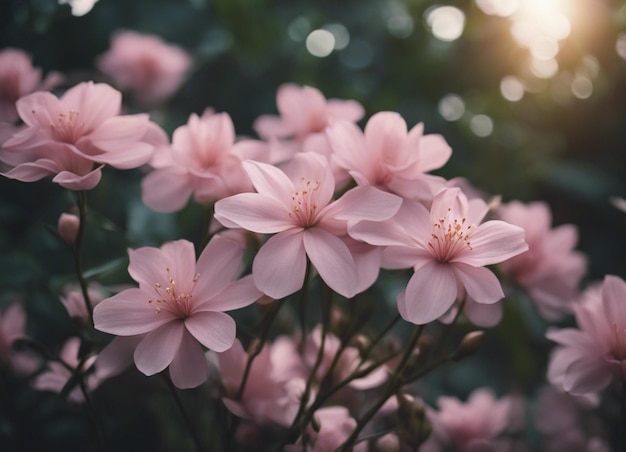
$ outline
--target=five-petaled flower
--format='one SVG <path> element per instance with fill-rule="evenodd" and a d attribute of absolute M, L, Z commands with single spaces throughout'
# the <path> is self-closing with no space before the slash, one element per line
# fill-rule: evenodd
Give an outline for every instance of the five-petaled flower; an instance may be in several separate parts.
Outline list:
<path fill-rule="evenodd" d="M 278 299 L 294 293 L 303 286 L 308 258 L 326 284 L 338 293 L 348 298 L 354 296 L 359 289 L 359 273 L 349 247 L 341 238 L 347 234 L 347 221 L 364 219 L 380 221 L 390 218 L 398 210 L 401 198 L 370 187 L 358 187 L 348 191 L 336 201 L 332 201 L 335 184 L 333 174 L 325 157 L 315 153 L 302 153 L 295 156 L 286 170 L 288 174 L 270 165 L 252 161 L 244 161 L 244 167 L 258 193 L 242 193 L 218 201 L 215 205 L 215 217 L 227 227 L 239 227 L 258 233 L 275 234 L 261 248 L 254 259 L 252 271 L 255 283 L 260 290 L 271 297 Z"/>
<path fill-rule="evenodd" d="M 496 276 L 484 266 L 497 263 L 527 250 L 523 229 L 498 220 L 493 220 L 480 224 L 488 210 L 485 202 L 477 198 L 469 201 L 459 188 L 448 188 L 439 192 L 433 199 L 430 212 L 421 204 L 405 201 L 393 220 L 384 223 L 358 222 L 351 227 L 349 233 L 354 237 L 372 244 L 387 247 L 383 253 L 383 266 L 390 268 L 415 268 L 405 290 L 398 296 L 398 309 L 404 319 L 415 324 L 426 324 L 445 314 L 458 298 L 469 297 L 471 307 L 474 303 L 493 304 L 505 296 Z"/>
<path fill-rule="evenodd" d="M 233 282 L 240 269 L 243 250 L 240 242 L 218 236 L 209 243 L 196 262 L 193 243 L 183 240 L 167 243 L 160 248 L 146 247 L 129 251 L 130 262 L 129 273 L 139 284 L 138 288 L 127 289 L 97 305 L 94 310 L 94 325 L 99 330 L 121 336 L 133 336 L 147 333 L 134 350 L 134 358 L 137 368 L 146 375 L 153 375 L 168 367 L 173 382 L 177 387 L 186 388 L 198 386 L 208 378 L 208 369 L 202 346 L 218 352 L 229 349 L 235 340 L 236 328 L 234 320 L 223 312 L 248 306 L 262 295 L 255 287 L 249 275 Z"/>
<path fill-rule="evenodd" d="M 94 188 L 100 182 L 102 165 L 107 164 L 120 169 L 136 168 L 148 162 L 154 149 L 153 135 L 158 126 L 150 121 L 147 114 L 121 115 L 121 94 L 108 85 L 83 82 L 68 90 L 60 99 L 47 92 L 37 92 L 26 96 L 17 101 L 17 111 L 26 126 L 4 143 L 0 160 L 12 167 L 4 176 L 26 182 L 32 182 L 53 174 L 53 181 L 70 190 L 85 190 Z"/>

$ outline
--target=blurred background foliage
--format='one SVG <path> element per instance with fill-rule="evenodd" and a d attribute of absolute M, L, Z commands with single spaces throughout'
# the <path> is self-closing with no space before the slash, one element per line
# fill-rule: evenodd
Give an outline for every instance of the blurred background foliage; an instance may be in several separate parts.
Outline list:
<path fill-rule="evenodd" d="M 0 48 L 15 47 L 31 52 L 35 66 L 66 74 L 66 88 L 84 80 L 108 81 L 94 66 L 95 59 L 108 49 L 112 33 L 123 28 L 156 35 L 189 51 L 195 62 L 185 84 L 164 106 L 149 112 L 170 134 L 194 112 L 199 113 L 208 107 L 231 114 L 239 136 L 254 136 L 253 121 L 261 114 L 276 113 L 275 94 L 279 85 L 288 81 L 317 87 L 328 97 L 357 99 L 366 109 L 367 117 L 381 110 L 399 111 L 410 126 L 423 121 L 427 133 L 441 133 L 453 148 L 452 160 L 438 173 L 448 178 L 463 177 L 490 195 L 502 195 L 503 200 L 545 200 L 553 208 L 554 224 L 573 223 L 580 229 L 579 249 L 591 259 L 587 281 L 598 280 L 608 273 L 626 277 L 626 215 L 609 204 L 612 196 L 626 197 L 626 3 L 620 0 L 450 0 L 438 2 L 423 0 L 100 0 L 86 16 L 73 17 L 69 7 L 54 0 L 1 0 L 0 5 Z M 73 277 L 72 260 L 54 236 L 45 230 L 75 203 L 70 193 L 47 181 L 27 184 L 1 178 L 0 299 L 3 305 L 21 298 L 29 311 L 29 333 L 43 341 L 60 344 L 74 327 L 64 316 L 63 307 L 53 299 Z M 125 249 L 180 238 L 199 241 L 203 225 L 203 209 L 193 204 L 175 215 L 156 214 L 140 203 L 140 171 L 122 172 L 107 168 L 102 183 L 88 194 L 92 225 L 87 231 L 86 264 L 103 283 L 118 284 L 126 279 Z M 521 352 L 524 358 L 511 365 L 531 380 L 543 378 L 545 362 L 528 364 L 533 354 Z M 143 419 L 148 425 L 156 415 L 144 419 L 135 412 L 119 419 Z M 154 442 L 166 441 L 169 433 L 164 430 Z M 12 399 L 16 407 L 36 402 Z M 514 378 L 512 369 L 499 370 L 507 378 Z M 46 419 L 46 406 L 39 409 L 39 420 Z M 63 438 L 57 425 L 47 429 Z M 506 315 L 513 332 L 521 330 Z M 142 110 L 128 101 L 128 111 Z M 42 446 L 33 437 L 31 446 Z M 0 410 L 12 409 L 3 402 Z"/>

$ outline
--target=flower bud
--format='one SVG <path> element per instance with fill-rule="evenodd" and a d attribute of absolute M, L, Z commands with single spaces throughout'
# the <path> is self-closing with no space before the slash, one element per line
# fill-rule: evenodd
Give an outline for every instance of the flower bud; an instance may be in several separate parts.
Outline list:
<path fill-rule="evenodd" d="M 371 342 L 367 337 L 362 334 L 356 334 L 350 341 L 350 345 L 358 349 L 360 354 L 362 355 L 365 351 L 369 349 Z"/>
<path fill-rule="evenodd" d="M 79 218 L 75 215 L 66 213 L 62 213 L 58 221 L 57 230 L 59 235 L 67 244 L 72 245 L 76 242 L 77 237 L 80 224 Z"/>
<path fill-rule="evenodd" d="M 454 356 L 454 360 L 459 360 L 467 356 L 474 354 L 478 349 L 482 343 L 484 335 L 484 331 L 473 331 L 466 334 L 462 340 L 457 351 Z"/>
<path fill-rule="evenodd" d="M 426 412 L 422 401 L 404 393 L 398 393 L 396 396 L 398 403 L 398 414 L 401 424 L 398 433 L 403 442 L 408 444 L 415 449 L 427 439 L 431 432 L 431 427 L 426 416 Z"/>

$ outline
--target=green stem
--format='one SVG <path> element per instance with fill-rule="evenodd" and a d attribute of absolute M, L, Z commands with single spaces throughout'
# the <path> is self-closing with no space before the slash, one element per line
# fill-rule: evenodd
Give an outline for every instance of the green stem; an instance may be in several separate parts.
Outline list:
<path fill-rule="evenodd" d="M 348 452 L 356 442 L 359 434 L 367 424 L 393 394 L 405 383 L 403 378 L 404 370 L 415 348 L 425 325 L 420 325 L 415 328 L 406 348 L 401 360 L 396 370 L 392 375 L 385 388 L 382 395 L 379 399 L 366 413 L 363 417 L 359 419 L 355 428 L 348 439 L 345 441 L 340 450 L 343 452 Z"/>
<path fill-rule="evenodd" d="M 299 315 L 301 339 L 300 341 L 299 348 L 300 353 L 303 354 L 307 336 L 306 317 L 306 310 L 308 302 L 309 294 L 309 281 L 311 264 L 307 259 L 305 275 L 303 286 L 301 290 L 301 296 L 299 306 Z"/>
<path fill-rule="evenodd" d="M 178 408 L 181 414 L 189 432 L 193 440 L 198 451 L 203 451 L 205 450 L 199 437 L 184 406 L 184 405 L 178 394 L 177 390 L 172 381 L 163 374 L 160 374 L 167 385 Z"/>
<path fill-rule="evenodd" d="M 306 384 L 300 403 L 299 409 L 290 428 L 286 438 L 287 443 L 293 443 L 303 432 L 306 427 L 307 422 L 301 422 L 306 411 L 313 384 L 318 370 L 323 360 L 325 347 L 325 342 L 328 331 L 330 317 L 331 299 L 322 298 L 322 328 L 320 345 L 318 351 L 315 362 L 308 376 Z"/>
<path fill-rule="evenodd" d="M 268 338 L 270 329 L 280 309 L 284 303 L 285 298 L 274 303 L 274 305 L 262 320 L 261 329 L 261 333 L 259 337 L 259 341 L 248 358 L 242 379 L 240 386 L 235 397 L 237 400 L 241 398 L 245 389 L 251 368 L 253 362 L 261 352 Z"/>
<path fill-rule="evenodd" d="M 84 397 L 86 410 L 92 430 L 94 433 L 96 440 L 96 446 L 98 451 L 102 451 L 106 450 L 105 446 L 103 430 L 98 416 L 92 401 L 83 375 L 81 375 L 79 379 L 79 386 Z"/>
<path fill-rule="evenodd" d="M 84 233 L 85 233 L 86 220 L 86 195 L 85 191 L 76 191 L 77 200 L 77 204 L 79 212 L 79 228 L 78 228 L 76 240 L 72 248 L 72 250 L 77 278 L 79 282 L 85 305 L 88 315 L 90 321 L 92 321 L 93 315 L 93 307 L 88 292 L 87 282 L 83 276 L 82 263 L 82 249 Z"/>

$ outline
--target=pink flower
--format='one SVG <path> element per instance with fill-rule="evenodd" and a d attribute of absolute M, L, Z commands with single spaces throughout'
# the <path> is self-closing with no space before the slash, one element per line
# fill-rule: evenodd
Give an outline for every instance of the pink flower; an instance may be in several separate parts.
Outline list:
<path fill-rule="evenodd" d="M 333 375 L 333 381 L 336 383 L 344 380 L 354 373 L 362 370 L 370 366 L 372 362 L 362 361 L 358 348 L 350 346 L 344 348 L 340 357 L 335 364 Z M 322 360 L 318 368 L 316 377 L 320 383 L 329 370 L 332 363 L 341 345 L 340 340 L 335 336 L 330 333 L 327 333 L 325 340 Z M 364 390 L 373 388 L 379 386 L 387 380 L 387 371 L 385 367 L 381 366 L 373 370 L 368 374 L 360 378 L 354 379 L 348 385 L 356 390 Z M 307 365 L 312 368 L 318 355 L 321 344 L 321 327 L 318 325 L 312 332 L 307 340 L 305 348 L 304 359 Z"/>
<path fill-rule="evenodd" d="M 355 101 L 334 99 L 327 100 L 318 89 L 307 86 L 300 86 L 293 84 L 284 84 L 279 87 L 277 94 L 277 106 L 280 116 L 267 115 L 259 117 L 254 124 L 255 129 L 263 139 L 280 138 L 292 138 L 300 141 L 311 135 L 324 132 L 331 119 L 342 119 L 353 122 L 360 120 L 364 114 L 364 108 Z"/>
<path fill-rule="evenodd" d="M 168 367 L 173 383 L 179 388 L 188 388 L 198 386 L 208 378 L 208 370 L 202 346 L 217 351 L 224 351 L 231 347 L 235 337 L 235 321 L 223 312 L 244 307 L 254 302 L 261 295 L 254 286 L 250 276 L 232 282 L 240 268 L 243 249 L 239 243 L 220 237 L 215 237 L 207 246 L 196 262 L 193 244 L 184 240 L 167 243 L 160 248 L 146 247 L 129 251 L 129 273 L 139 284 L 138 288 L 127 289 L 97 305 L 94 310 L 94 325 L 96 329 L 120 336 L 146 335 L 139 343 L 134 353 L 135 364 L 142 373 L 151 376 Z"/>
<path fill-rule="evenodd" d="M 325 452 L 338 450 L 349 437 L 357 424 L 345 407 L 339 406 L 331 406 L 319 409 L 314 414 L 319 430 L 315 429 L 309 424 L 306 434 L 307 438 L 306 442 L 302 437 L 294 445 L 285 447 L 286 452 L 306 451 L 307 452 Z M 353 450 L 358 452 L 367 451 L 367 445 L 364 441 L 354 446 Z"/>
<path fill-rule="evenodd" d="M 98 59 L 97 65 L 100 70 L 111 77 L 122 90 L 127 90 L 141 103 L 148 105 L 158 104 L 166 100 L 178 90 L 191 64 L 191 58 L 185 51 L 178 47 L 163 42 L 158 36 L 141 34 L 131 31 L 117 32 L 112 38 L 110 49 Z"/>
<path fill-rule="evenodd" d="M 35 389 L 60 393 L 73 375 L 74 371 L 78 369 L 79 373 L 87 371 L 85 381 L 86 387 L 88 391 L 92 391 L 100 384 L 100 380 L 93 373 L 89 373 L 92 366 L 97 356 L 91 356 L 84 361 L 80 369 L 77 368 L 82 364 L 78 358 L 80 346 L 80 339 L 77 337 L 72 337 L 66 341 L 61 352 L 60 357 L 64 364 L 54 361 L 49 362 L 45 371 L 37 376 L 33 382 Z M 77 381 L 77 385 L 68 393 L 68 400 L 77 403 L 81 403 L 85 401 L 84 395 Z"/>
<path fill-rule="evenodd" d="M 370 185 L 397 194 L 403 198 L 430 201 L 433 195 L 446 185 L 443 178 L 425 173 L 442 167 L 448 160 L 452 151 L 441 135 L 423 135 L 423 124 L 419 124 L 408 131 L 406 123 L 399 114 L 391 112 L 381 112 L 371 117 L 366 126 L 364 134 L 354 123 L 343 121 L 336 121 L 329 128 L 327 133 L 333 153 L 332 158 L 337 165 L 347 170 L 359 185 Z"/>
<path fill-rule="evenodd" d="M 480 224 L 487 211 L 484 201 L 475 199 L 468 202 L 464 194 L 457 187 L 441 190 L 434 198 L 430 212 L 420 204 L 406 201 L 392 221 L 383 223 L 361 222 L 352 225 L 349 231 L 351 236 L 375 245 L 388 246 L 383 253 L 383 265 L 392 268 L 415 268 L 406 288 L 398 297 L 398 310 L 404 319 L 415 324 L 426 324 L 438 318 L 451 308 L 456 300 L 466 294 L 474 303 L 493 304 L 504 296 L 500 283 L 494 274 L 484 266 L 497 263 L 523 252 L 527 249 L 522 228 L 499 221 L 490 221 Z"/>
<path fill-rule="evenodd" d="M 3 366 L 9 365 L 15 373 L 22 375 L 32 374 L 40 364 L 40 360 L 28 351 L 17 351 L 13 349 L 13 344 L 15 340 L 25 338 L 26 314 L 20 303 L 13 303 L 0 313 L 0 371 Z"/>
<path fill-rule="evenodd" d="M 71 318 L 80 320 L 81 322 L 85 322 L 89 321 L 89 316 L 82 292 L 82 291 L 78 289 L 67 290 L 62 293 L 60 297 L 61 303 L 63 304 Z M 95 306 L 104 299 L 102 288 L 94 284 L 89 286 L 88 293 L 92 306 Z"/>
<path fill-rule="evenodd" d="M 198 203 L 208 203 L 238 193 L 252 190 L 252 186 L 242 166 L 242 159 L 251 148 L 249 141 L 235 142 L 235 134 L 233 122 L 227 113 L 215 114 L 207 110 L 201 118 L 192 113 L 187 124 L 176 129 L 173 135 L 173 141 L 170 149 L 161 149 L 150 164 L 156 169 L 145 177 L 142 184 L 142 198 L 145 204 L 158 212 L 173 212 L 183 208 L 192 194 Z"/>
<path fill-rule="evenodd" d="M 261 138 L 270 141 L 270 152 L 269 163 L 276 164 L 286 162 L 298 152 L 317 152 L 330 158 L 331 150 L 325 131 L 333 120 L 344 120 L 348 122 L 356 122 L 364 116 L 364 108 L 354 100 L 326 99 L 318 89 L 308 86 L 300 86 L 288 83 L 280 86 L 277 93 L 277 106 L 280 116 L 264 115 L 258 118 L 253 126 Z M 338 167 L 331 160 L 331 165 L 337 184 L 343 186 L 349 179 L 346 171 Z"/>
<path fill-rule="evenodd" d="M 545 337 L 559 344 L 550 357 L 548 376 L 550 383 L 574 395 L 584 395 L 601 391 L 614 379 L 622 380 L 626 378 L 626 282 L 617 276 L 606 275 L 599 296 L 587 296 L 583 302 L 573 306 L 579 329 L 571 328 L 549 331 Z"/>
<path fill-rule="evenodd" d="M 41 69 L 33 67 L 30 55 L 20 49 L 7 48 L 0 51 L 0 122 L 5 122 L 14 123 L 18 118 L 18 113 L 15 106 L 16 101 L 22 97 L 35 91 L 51 89 L 62 81 L 62 76 L 58 73 L 54 72 L 49 74 L 42 82 L 41 77 Z"/>
<path fill-rule="evenodd" d="M 438 398 L 437 403 L 439 410 L 428 410 L 428 415 L 433 431 L 431 441 L 436 441 L 448 446 L 453 446 L 456 450 L 464 452 L 476 451 L 507 450 L 502 448 L 494 447 L 498 442 L 497 438 L 503 434 L 511 425 L 511 414 L 515 404 L 508 396 L 497 400 L 489 390 L 479 389 L 472 393 L 466 403 L 461 403 L 457 398 L 444 396 Z"/>
<path fill-rule="evenodd" d="M 301 396 L 305 388 L 307 373 L 292 340 L 284 336 L 277 338 L 272 344 L 266 343 L 258 356 L 254 360 L 250 369 L 245 388 L 240 398 L 237 397 L 249 357 L 237 339 L 229 350 L 216 354 L 225 393 L 222 399 L 226 407 L 234 414 L 244 419 L 250 420 L 259 426 L 270 425 L 290 426 L 299 410 Z"/>
<path fill-rule="evenodd" d="M 295 156 L 286 170 L 288 174 L 270 165 L 251 161 L 244 162 L 244 167 L 258 193 L 241 193 L 218 201 L 215 206 L 215 218 L 227 227 L 239 227 L 258 233 L 275 234 L 261 248 L 254 259 L 252 271 L 255 283 L 262 292 L 274 298 L 282 298 L 295 292 L 303 286 L 308 257 L 319 274 L 329 287 L 347 298 L 355 295 L 359 286 L 358 274 L 353 257 L 348 247 L 340 237 L 347 234 L 347 221 L 365 219 L 380 221 L 390 217 L 398 210 L 401 199 L 370 187 L 359 187 L 346 192 L 339 200 L 331 201 L 335 186 L 334 179 L 326 158 L 314 153 L 303 153 Z"/>
<path fill-rule="evenodd" d="M 575 298 L 578 293 L 578 286 L 586 270 L 587 261 L 582 253 L 574 251 L 578 236 L 576 227 L 572 225 L 562 225 L 556 228 L 551 228 L 551 211 L 545 203 L 537 202 L 526 205 L 514 201 L 502 206 L 499 211 L 500 218 L 507 222 L 524 228 L 529 249 L 525 252 L 499 264 L 501 271 L 527 290 L 542 316 L 551 321 L 559 320 L 566 313 L 572 312 L 569 301 Z"/>
<path fill-rule="evenodd" d="M 107 164 L 120 169 L 128 169 L 141 166 L 151 158 L 154 147 L 150 138 L 156 125 L 150 122 L 146 114 L 120 116 L 121 94 L 108 85 L 86 82 L 69 89 L 60 99 L 47 92 L 37 92 L 21 98 L 17 103 L 18 112 L 26 126 L 4 143 L 1 160 L 14 167 L 3 176 L 30 183 L 53 174 L 53 181 L 72 190 L 84 190 L 94 188 L 100 180 L 102 165 Z"/>

